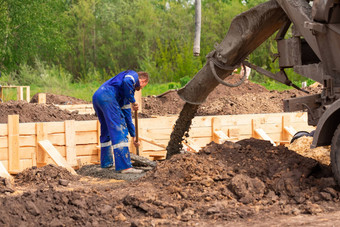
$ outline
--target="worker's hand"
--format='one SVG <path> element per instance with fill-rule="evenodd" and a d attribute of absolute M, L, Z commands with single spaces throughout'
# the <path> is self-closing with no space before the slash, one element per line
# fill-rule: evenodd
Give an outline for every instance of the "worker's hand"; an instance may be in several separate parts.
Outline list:
<path fill-rule="evenodd" d="M 132 108 L 134 111 L 138 111 L 139 107 L 138 103 L 136 102 L 134 103 L 132 103 Z"/>
<path fill-rule="evenodd" d="M 137 137 L 133 137 L 134 146 L 137 147 L 141 146 L 140 145 L 140 144 L 139 140 L 137 143 L 136 138 Z"/>

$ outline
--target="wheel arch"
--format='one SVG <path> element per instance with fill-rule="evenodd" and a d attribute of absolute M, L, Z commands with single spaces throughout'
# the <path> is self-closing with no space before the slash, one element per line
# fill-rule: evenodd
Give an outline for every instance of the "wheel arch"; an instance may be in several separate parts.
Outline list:
<path fill-rule="evenodd" d="M 323 114 L 318 122 L 313 139 L 311 146 L 313 148 L 320 146 L 323 146 L 330 145 L 335 131 L 340 123 L 340 99 L 336 101 L 323 113 Z"/>

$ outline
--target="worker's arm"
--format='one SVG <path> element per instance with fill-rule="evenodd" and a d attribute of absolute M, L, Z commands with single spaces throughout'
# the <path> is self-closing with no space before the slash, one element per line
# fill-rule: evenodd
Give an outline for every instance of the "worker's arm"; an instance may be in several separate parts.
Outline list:
<path fill-rule="evenodd" d="M 136 101 L 134 97 L 135 89 L 135 84 L 136 82 L 132 75 L 127 75 L 123 80 L 123 85 L 122 83 L 123 88 L 123 92 L 125 99 L 126 99 L 130 102 L 128 103 L 135 103 Z M 130 114 L 131 116 L 131 113 Z"/>
<path fill-rule="evenodd" d="M 121 109 L 124 115 L 125 121 L 127 125 L 128 130 L 131 137 L 135 137 L 136 133 L 135 135 L 135 127 L 132 120 L 131 107 L 127 100 L 125 103 L 126 104 L 122 106 Z"/>

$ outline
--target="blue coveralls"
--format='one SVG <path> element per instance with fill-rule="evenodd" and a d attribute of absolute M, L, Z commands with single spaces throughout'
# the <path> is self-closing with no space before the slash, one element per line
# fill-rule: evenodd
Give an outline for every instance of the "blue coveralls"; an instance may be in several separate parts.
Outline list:
<path fill-rule="evenodd" d="M 118 171 L 133 167 L 132 166 L 128 146 L 128 134 L 129 132 L 131 137 L 135 137 L 135 128 L 132 121 L 130 104 L 135 102 L 134 94 L 135 88 L 140 86 L 137 72 L 131 70 L 127 70 L 120 73 L 103 84 L 99 88 L 93 95 L 93 105 L 101 125 L 101 133 L 100 137 L 101 147 L 101 168 L 107 168 L 113 166 L 113 159 L 111 149 L 111 144 L 113 148 L 115 160 L 115 169 Z"/>

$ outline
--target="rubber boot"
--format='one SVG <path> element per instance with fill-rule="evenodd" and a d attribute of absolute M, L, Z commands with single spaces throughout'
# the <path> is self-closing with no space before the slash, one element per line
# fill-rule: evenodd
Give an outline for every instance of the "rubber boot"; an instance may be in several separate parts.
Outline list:
<path fill-rule="evenodd" d="M 109 168 L 113 166 L 113 157 L 112 153 L 111 146 L 106 146 L 108 147 L 101 147 L 101 153 L 100 157 L 101 161 L 101 168 Z"/>

